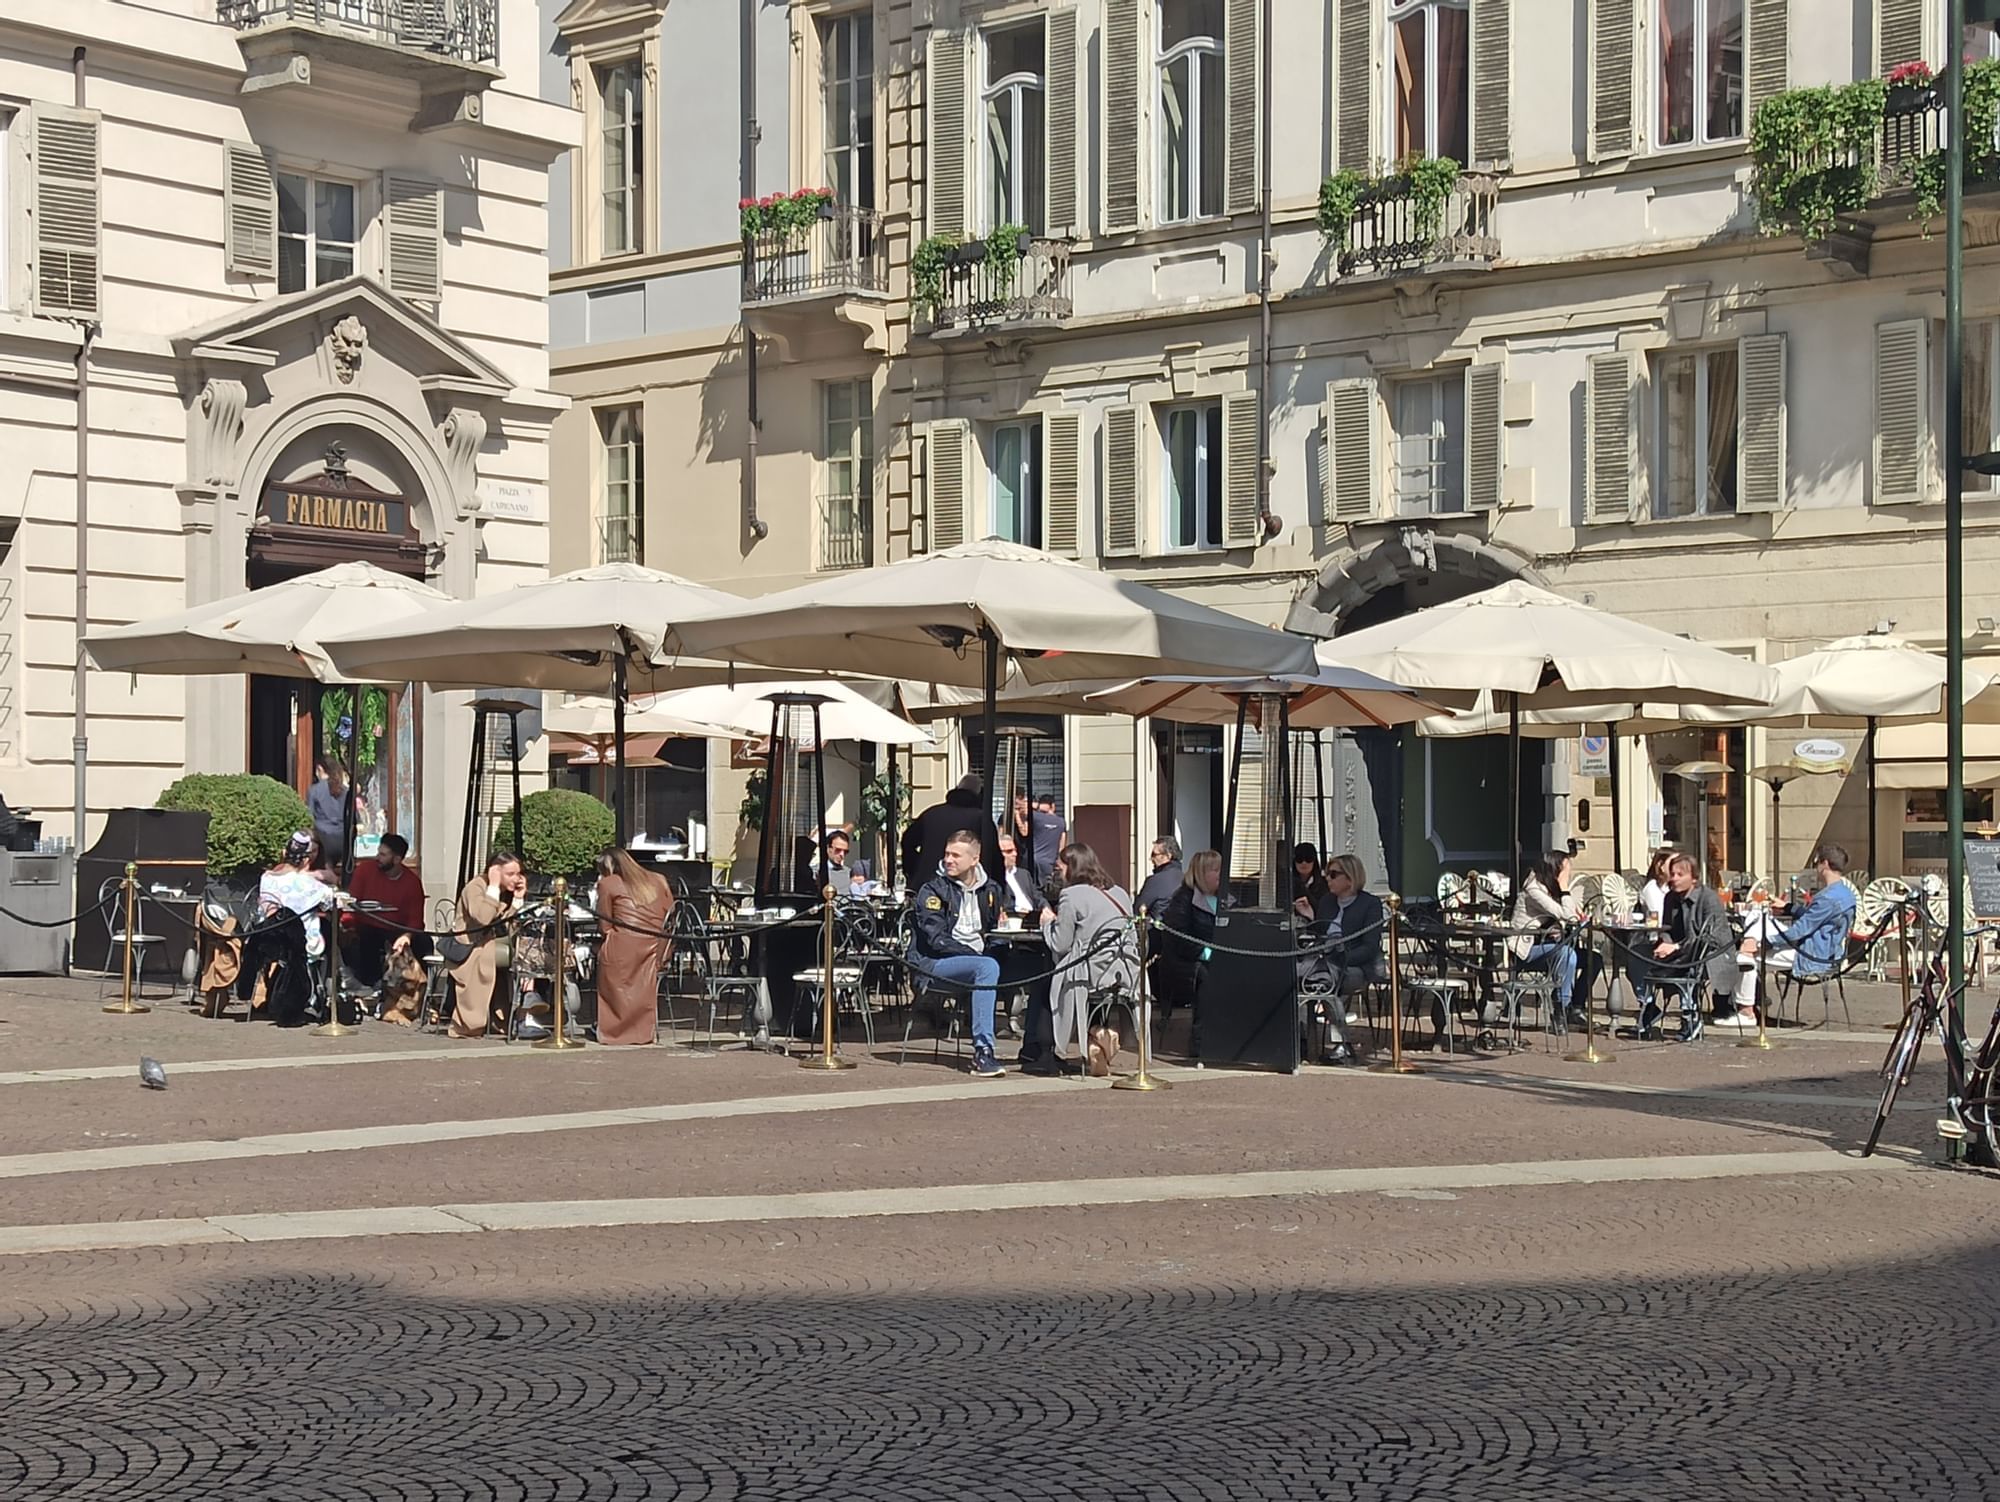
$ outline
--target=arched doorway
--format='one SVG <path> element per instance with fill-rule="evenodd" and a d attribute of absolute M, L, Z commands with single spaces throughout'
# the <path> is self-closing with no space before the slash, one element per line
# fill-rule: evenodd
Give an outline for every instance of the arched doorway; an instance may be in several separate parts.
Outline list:
<path fill-rule="evenodd" d="M 1294 787 L 1314 804 L 1294 812 L 1299 831 L 1325 830 L 1328 845 L 1358 854 L 1374 879 L 1415 898 L 1431 894 L 1440 871 L 1507 866 L 1507 758 L 1505 737 L 1424 738 L 1407 729 L 1306 738 L 1294 744 Z M 1329 561 L 1287 617 L 1288 628 L 1332 639 L 1517 578 L 1541 584 L 1527 556 L 1489 542 L 1411 525 L 1344 551 Z M 1522 826 L 1524 842 L 1535 843 L 1544 822 L 1547 743 L 1528 741 L 1522 751 Z"/>
<path fill-rule="evenodd" d="M 425 536 L 431 511 L 421 479 L 395 445 L 364 429 L 335 423 L 307 429 L 284 444 L 254 491 L 254 514 L 245 542 L 245 577 L 250 588 L 266 587 L 343 562 L 363 561 L 389 572 L 421 581 L 431 569 L 433 545 Z M 312 801 L 314 786 L 335 763 L 355 783 L 355 841 L 350 856 L 370 856 L 382 834 L 395 831 L 417 845 L 421 755 L 421 689 L 415 686 L 337 685 L 257 675 L 248 680 L 248 770 L 284 782 Z M 328 810 L 314 807 L 315 824 L 327 829 Z"/>

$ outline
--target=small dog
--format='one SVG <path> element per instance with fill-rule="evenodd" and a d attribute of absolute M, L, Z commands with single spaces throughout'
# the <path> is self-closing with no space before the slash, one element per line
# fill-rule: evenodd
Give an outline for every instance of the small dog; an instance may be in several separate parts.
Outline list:
<path fill-rule="evenodd" d="M 390 946 L 381 991 L 380 1020 L 400 1026 L 414 1026 L 419 1022 L 426 981 L 424 967 L 413 955 L 409 935 L 398 935 Z"/>

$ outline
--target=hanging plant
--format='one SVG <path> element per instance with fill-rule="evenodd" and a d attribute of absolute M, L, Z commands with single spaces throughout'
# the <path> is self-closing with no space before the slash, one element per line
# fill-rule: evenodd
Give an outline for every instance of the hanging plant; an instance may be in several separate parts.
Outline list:
<path fill-rule="evenodd" d="M 1410 157 L 1400 165 L 1398 173 L 1413 203 L 1416 238 L 1428 243 L 1436 238 L 1443 224 L 1446 204 L 1461 175 L 1461 164 L 1449 157 Z"/>
<path fill-rule="evenodd" d="M 365 686 L 359 689 L 359 737 L 355 732 L 355 691 L 345 688 L 326 689 L 321 694 L 322 756 L 327 759 L 338 759 L 355 776 L 365 779 L 377 763 L 380 743 L 387 726 L 389 699 L 388 691 L 379 687 Z"/>
<path fill-rule="evenodd" d="M 1344 169 L 1324 179 L 1319 190 L 1317 222 L 1323 238 L 1334 243 L 1338 251 L 1344 254 L 1350 247 L 1349 240 L 1353 216 L 1369 186 L 1369 178 L 1361 172 L 1351 169 Z"/>
<path fill-rule="evenodd" d="M 957 238 L 945 235 L 933 235 L 919 242 L 913 250 L 910 265 L 912 303 L 934 322 L 942 305 L 944 275 L 958 246 Z"/>
<path fill-rule="evenodd" d="M 757 831 L 762 829 L 766 791 L 768 784 L 768 769 L 760 767 L 752 771 L 746 782 L 745 789 L 739 808 L 739 821 L 746 829 Z"/>
<path fill-rule="evenodd" d="M 2000 128 L 2000 60 L 1985 59 L 1966 66 L 1963 83 L 1964 145 L 1964 181 L 1972 182 L 1990 179 L 2000 170 L 2000 148 L 1996 148 L 1996 128 Z M 1941 149 L 1919 158 L 1911 167 L 1910 184 L 1915 196 L 1912 216 L 1924 222 L 1927 234 L 1929 224 L 1942 210 L 1948 187 L 1945 151 Z"/>
<path fill-rule="evenodd" d="M 1883 79 L 1866 79 L 1836 87 L 1824 86 L 1786 91 L 1763 102 L 1752 123 L 1753 188 L 1760 232 L 1769 235 L 1795 234 L 1812 241 L 1829 235 L 1841 215 L 1861 210 L 1876 193 L 1876 166 L 1888 86 Z"/>
<path fill-rule="evenodd" d="M 1017 224 L 1003 224 L 990 231 L 985 238 L 985 261 L 991 278 L 994 294 L 1004 298 L 1012 287 L 1018 265 L 1032 241 L 1031 233 L 1025 226 Z"/>

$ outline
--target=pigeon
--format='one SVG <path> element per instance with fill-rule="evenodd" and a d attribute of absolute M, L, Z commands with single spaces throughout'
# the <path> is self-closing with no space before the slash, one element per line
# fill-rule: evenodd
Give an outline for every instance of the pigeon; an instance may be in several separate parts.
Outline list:
<path fill-rule="evenodd" d="M 155 1059 L 149 1056 L 142 1056 L 139 1069 L 141 1083 L 146 1089 L 163 1090 L 167 1088 L 167 1078 L 163 1066 Z"/>

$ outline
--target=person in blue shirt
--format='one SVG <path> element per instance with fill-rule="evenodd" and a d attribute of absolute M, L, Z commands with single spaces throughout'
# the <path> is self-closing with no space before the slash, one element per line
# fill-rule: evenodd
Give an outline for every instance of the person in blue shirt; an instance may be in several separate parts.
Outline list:
<path fill-rule="evenodd" d="M 1857 894 L 1844 877 L 1849 855 L 1837 844 L 1822 844 L 1813 852 L 1812 863 L 1822 885 L 1808 906 L 1788 925 L 1780 927 L 1770 920 L 1750 928 L 1738 954 L 1743 971 L 1736 992 L 1736 1019 L 1742 1026 L 1756 1026 L 1757 956 L 1764 941 L 1770 946 L 1763 962 L 1767 969 L 1788 969 L 1800 977 L 1826 976 L 1842 965 L 1857 906 Z"/>

